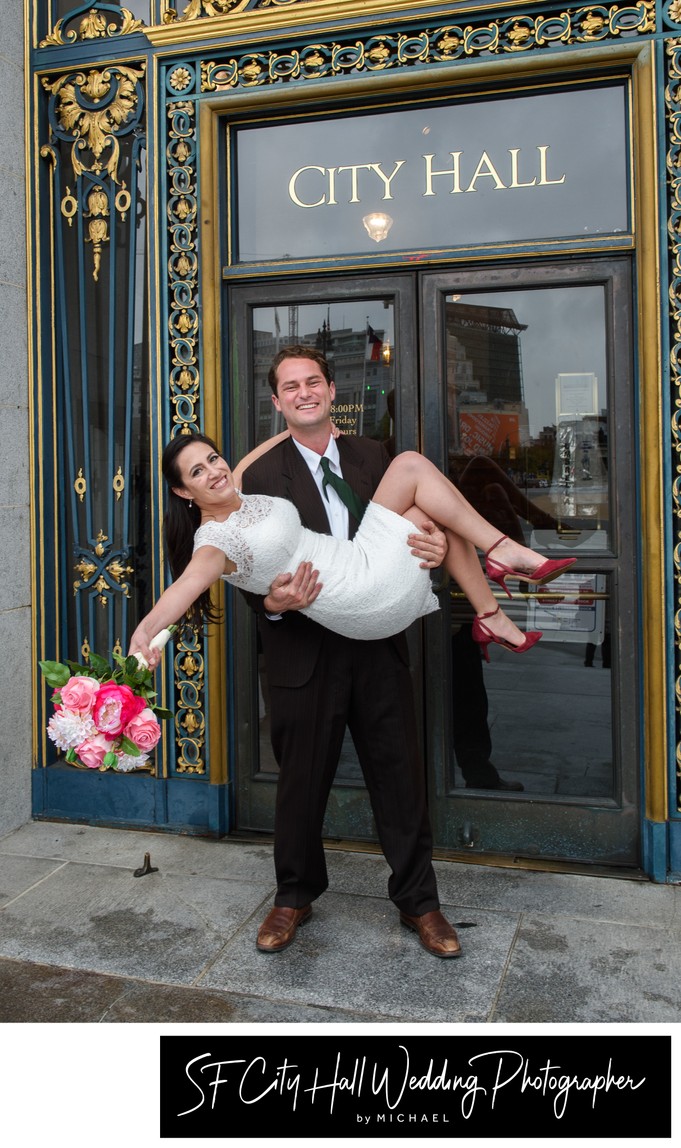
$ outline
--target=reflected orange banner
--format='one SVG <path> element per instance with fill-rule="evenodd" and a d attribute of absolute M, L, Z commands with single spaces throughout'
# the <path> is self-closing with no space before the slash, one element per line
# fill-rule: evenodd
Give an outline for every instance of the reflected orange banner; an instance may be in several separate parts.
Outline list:
<path fill-rule="evenodd" d="M 460 447 L 465 454 L 497 456 L 508 452 L 509 447 L 519 447 L 519 416 L 515 413 L 488 411 L 470 412 L 459 412 Z"/>

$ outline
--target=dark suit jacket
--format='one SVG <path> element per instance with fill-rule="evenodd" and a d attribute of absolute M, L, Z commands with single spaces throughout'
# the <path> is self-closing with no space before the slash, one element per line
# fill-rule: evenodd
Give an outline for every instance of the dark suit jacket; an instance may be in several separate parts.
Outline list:
<path fill-rule="evenodd" d="M 259 613 L 259 629 L 270 685 L 296 687 L 304 684 L 312 676 L 324 636 L 330 633 L 297 611 L 288 612 L 279 621 L 269 621 L 262 606 L 262 598 L 246 594 L 249 604 Z M 321 533 L 330 533 L 330 527 L 321 495 L 305 461 L 291 439 L 287 438 L 252 464 L 244 474 L 242 486 L 244 493 L 260 493 L 289 499 L 296 506 L 304 526 Z M 382 445 L 374 440 L 341 435 L 337 440 L 343 476 L 364 501 L 369 502 L 391 459 Z M 408 665 L 408 649 L 404 633 L 390 639 L 403 662 Z M 350 516 L 350 536 L 354 534 L 358 523 Z M 373 642 L 365 642 L 368 657 Z"/>

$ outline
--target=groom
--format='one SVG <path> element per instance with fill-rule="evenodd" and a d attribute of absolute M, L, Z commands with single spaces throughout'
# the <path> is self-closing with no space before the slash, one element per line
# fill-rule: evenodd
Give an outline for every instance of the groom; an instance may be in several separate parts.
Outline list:
<path fill-rule="evenodd" d="M 457 934 L 440 911 L 432 859 L 432 839 L 426 804 L 424 767 L 419 754 L 413 694 L 404 632 L 390 639 L 365 641 L 349 639 L 325 629 L 298 612 L 313 601 L 321 589 L 309 564 L 302 564 L 295 573 L 277 576 L 265 598 L 248 597 L 256 612 L 267 672 L 272 746 L 279 766 L 274 831 L 274 856 L 277 885 L 275 904 L 258 931 L 257 948 L 266 953 L 280 952 L 293 941 L 298 927 L 310 916 L 312 903 L 329 885 L 322 840 L 322 823 L 346 728 L 350 730 L 366 782 L 381 846 L 392 871 L 387 888 L 405 926 L 414 931 L 428 952 L 443 959 L 460 956 Z M 283 415 L 292 434 L 250 466 L 243 477 L 243 491 L 287 498 L 294 503 L 306 528 L 340 537 L 352 537 L 359 522 L 330 485 L 322 493 L 324 455 L 364 502 L 369 502 L 390 460 L 380 443 L 364 438 L 332 437 L 331 408 L 336 391 L 325 358 L 311 347 L 289 346 L 278 353 L 268 374 L 275 408 Z M 438 530 L 418 536 L 418 557 L 437 566 L 445 555 L 445 536 Z"/>

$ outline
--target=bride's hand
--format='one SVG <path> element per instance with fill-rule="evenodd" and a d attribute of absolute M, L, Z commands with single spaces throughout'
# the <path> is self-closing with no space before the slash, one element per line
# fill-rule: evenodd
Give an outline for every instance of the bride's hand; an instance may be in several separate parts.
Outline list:
<path fill-rule="evenodd" d="M 408 536 L 407 543 L 412 547 L 411 554 L 422 559 L 420 566 L 425 569 L 433 569 L 441 566 L 447 551 L 447 540 L 445 534 L 432 522 L 427 520 L 422 525 L 420 534 L 412 534 Z"/>

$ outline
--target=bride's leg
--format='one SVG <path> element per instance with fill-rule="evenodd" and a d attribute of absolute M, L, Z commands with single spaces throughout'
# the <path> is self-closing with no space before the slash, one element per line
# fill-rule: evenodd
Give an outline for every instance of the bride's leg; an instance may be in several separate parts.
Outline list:
<path fill-rule="evenodd" d="M 427 516 L 484 552 L 499 541 L 503 534 L 476 511 L 453 484 L 425 457 L 415 452 L 409 451 L 398 455 L 390 464 L 373 497 L 373 501 L 399 514 L 406 514 L 412 506 L 416 506 Z M 501 562 L 513 568 L 530 574 L 544 562 L 544 558 L 511 538 L 503 540 L 495 552 L 495 557 Z"/>
<path fill-rule="evenodd" d="M 443 564 L 467 598 L 478 616 L 495 613 L 493 617 L 484 619 L 486 626 L 497 636 L 514 645 L 522 645 L 526 637 L 500 607 L 496 614 L 498 603 L 483 572 L 474 545 L 450 530 L 445 530 L 448 546 Z M 420 507 L 412 506 L 403 513 L 419 527 L 427 516 Z"/>
<path fill-rule="evenodd" d="M 494 613 L 499 605 L 482 570 L 478 556 L 472 544 L 449 530 L 445 530 L 448 546 L 444 562 L 445 567 L 467 598 L 477 615 L 495 614 L 485 619 L 486 626 L 497 636 L 515 645 L 522 645 L 526 636 L 499 606 L 498 613 Z"/>

